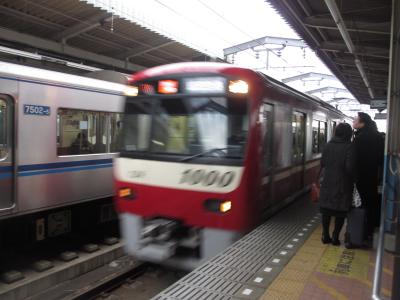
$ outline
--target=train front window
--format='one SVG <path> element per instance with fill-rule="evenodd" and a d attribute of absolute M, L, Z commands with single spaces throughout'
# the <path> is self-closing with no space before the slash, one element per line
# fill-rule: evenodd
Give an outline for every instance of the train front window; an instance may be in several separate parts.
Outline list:
<path fill-rule="evenodd" d="M 248 129 L 247 102 L 243 99 L 239 99 L 220 97 L 189 97 L 187 98 L 171 98 L 144 100 L 133 100 L 127 102 L 124 124 L 122 151 L 144 151 L 148 153 L 186 156 L 198 154 L 216 148 L 225 148 L 221 151 L 205 153 L 204 156 L 222 156 L 232 158 L 242 158 L 247 137 Z"/>

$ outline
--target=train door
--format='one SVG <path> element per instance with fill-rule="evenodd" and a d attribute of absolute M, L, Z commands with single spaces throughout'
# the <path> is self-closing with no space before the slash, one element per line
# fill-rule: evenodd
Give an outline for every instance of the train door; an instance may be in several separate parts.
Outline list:
<path fill-rule="evenodd" d="M 304 163 L 305 157 L 306 125 L 305 127 L 306 119 L 306 114 L 298 112 L 293 112 L 292 117 L 293 149 L 292 154 L 292 171 L 291 178 L 292 192 L 296 192 L 303 188 L 304 184 Z"/>
<path fill-rule="evenodd" d="M 13 123 L 13 103 L 10 98 L 0 95 L 0 196 L 0 211 L 9 209 L 14 206 L 14 146 L 13 139 L 14 134 Z"/>
<path fill-rule="evenodd" d="M 267 208 L 268 206 L 272 205 L 272 196 L 271 198 L 272 190 L 272 184 L 273 151 L 273 114 L 273 105 L 264 103 L 262 107 L 260 116 L 262 120 L 262 154 L 263 188 L 263 208 Z"/>

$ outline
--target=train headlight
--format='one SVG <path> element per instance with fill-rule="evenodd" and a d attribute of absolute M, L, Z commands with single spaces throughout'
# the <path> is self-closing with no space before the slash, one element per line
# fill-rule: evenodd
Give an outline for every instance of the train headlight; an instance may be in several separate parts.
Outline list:
<path fill-rule="evenodd" d="M 158 92 L 161 94 L 173 94 L 178 92 L 178 81 L 174 80 L 160 80 L 158 83 Z"/>
<path fill-rule="evenodd" d="M 219 211 L 223 213 L 228 212 L 230 209 L 231 211 L 232 205 L 231 201 L 225 201 L 221 203 L 220 203 L 219 207 Z"/>
<path fill-rule="evenodd" d="M 207 199 L 204 203 L 204 205 L 205 209 L 212 212 L 221 213 L 225 213 L 231 210 L 232 208 L 232 202 L 228 200 L 211 199 Z"/>
<path fill-rule="evenodd" d="M 126 86 L 125 90 L 124 91 L 125 96 L 128 96 L 133 97 L 138 95 L 139 90 L 137 86 Z"/>
<path fill-rule="evenodd" d="M 229 92 L 237 94 L 247 94 L 249 89 L 248 83 L 242 80 L 230 80 L 228 88 Z"/>
<path fill-rule="evenodd" d="M 134 199 L 135 197 L 135 195 L 131 188 L 120 188 L 118 192 L 118 196 L 121 198 Z"/>

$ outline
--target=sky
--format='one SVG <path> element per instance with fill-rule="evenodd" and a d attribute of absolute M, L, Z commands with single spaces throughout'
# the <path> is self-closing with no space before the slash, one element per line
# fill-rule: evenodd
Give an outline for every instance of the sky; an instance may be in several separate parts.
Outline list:
<path fill-rule="evenodd" d="M 116 14 L 182 43 L 213 56 L 223 58 L 223 49 L 264 36 L 269 36 L 300 39 L 298 35 L 276 11 L 264 0 L 125 0 L 83 0 L 89 3 L 105 8 Z M 239 53 L 234 58 L 228 57 L 229 61 L 241 66 L 261 71 L 279 80 L 289 77 L 309 72 L 332 74 L 328 68 L 323 64 L 310 48 L 302 49 L 294 47 L 287 47 L 280 51 L 269 51 L 268 66 L 267 70 L 267 49 L 275 49 L 280 46 L 267 44 L 258 48 L 258 58 L 255 51 L 250 50 Z M 291 82 L 287 84 L 304 92 L 327 86 L 345 88 L 338 80 L 311 80 L 305 82 L 301 81 Z M 313 94 L 327 102 L 333 98 L 355 98 L 348 92 L 326 92 Z M 374 116 L 375 111 L 369 111 L 369 106 L 362 105 L 362 109 Z M 378 125 L 381 130 L 385 129 L 385 122 L 380 121 Z M 356 111 L 344 111 L 349 115 L 355 115 Z"/>

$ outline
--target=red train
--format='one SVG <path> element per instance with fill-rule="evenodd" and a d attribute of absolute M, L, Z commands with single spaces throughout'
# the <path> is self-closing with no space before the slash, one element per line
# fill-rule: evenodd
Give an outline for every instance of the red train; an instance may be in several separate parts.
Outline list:
<path fill-rule="evenodd" d="M 318 172 L 320 155 L 336 124 L 345 120 L 345 116 L 328 104 L 301 93 L 261 73 L 227 64 L 213 63 L 180 63 L 153 68 L 137 73 L 132 77 L 126 102 L 121 141 L 121 156 L 115 160 L 116 206 L 120 216 L 122 233 L 125 240 L 127 252 L 143 260 L 173 265 L 180 268 L 191 269 L 222 250 L 263 220 L 265 216 L 282 207 L 308 188 Z"/>

